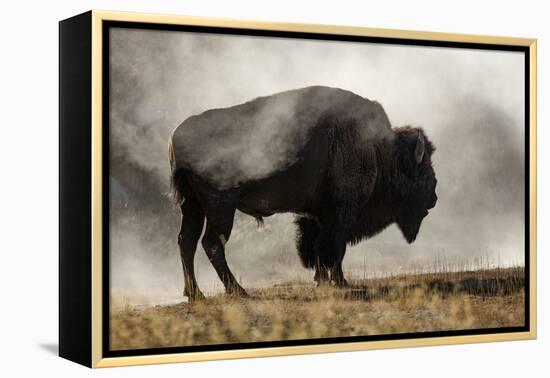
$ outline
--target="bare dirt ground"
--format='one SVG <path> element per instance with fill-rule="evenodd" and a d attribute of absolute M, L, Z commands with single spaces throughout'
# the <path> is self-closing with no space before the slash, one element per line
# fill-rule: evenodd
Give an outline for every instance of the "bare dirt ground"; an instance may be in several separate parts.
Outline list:
<path fill-rule="evenodd" d="M 213 296 L 199 302 L 141 308 L 128 306 L 111 312 L 111 350 L 251 342 L 383 334 L 519 326 L 524 324 L 524 299 L 525 275 L 523 267 L 462 272 L 404 275 L 364 280 L 351 280 L 351 288 L 341 289 L 330 287 L 318 288 L 309 283 L 293 282 L 269 288 L 257 289 L 248 288 L 249 298 L 232 298 L 222 294 Z"/>

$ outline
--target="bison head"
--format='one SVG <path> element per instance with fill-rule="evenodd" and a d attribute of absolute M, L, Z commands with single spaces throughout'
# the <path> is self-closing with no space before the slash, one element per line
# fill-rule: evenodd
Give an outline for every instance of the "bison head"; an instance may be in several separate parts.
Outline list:
<path fill-rule="evenodd" d="M 422 129 L 407 127 L 395 129 L 397 135 L 396 142 L 399 170 L 398 178 L 395 183 L 397 195 L 394 212 L 397 225 L 408 243 L 415 241 L 422 222 L 429 210 L 435 207 L 437 200 L 437 196 L 435 192 L 437 182 L 431 160 L 431 156 L 435 149 L 431 143 L 426 137 Z"/>

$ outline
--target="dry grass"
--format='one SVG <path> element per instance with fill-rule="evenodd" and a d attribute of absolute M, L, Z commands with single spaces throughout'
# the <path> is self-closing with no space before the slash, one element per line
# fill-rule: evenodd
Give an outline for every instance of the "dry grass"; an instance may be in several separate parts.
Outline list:
<path fill-rule="evenodd" d="M 243 299 L 217 295 L 196 303 L 184 303 L 167 306 L 157 306 L 139 309 L 127 307 L 112 313 L 110 321 L 111 331 L 111 346 L 112 350 L 266 341 L 432 331 L 519 326 L 524 325 L 524 268 L 509 268 L 464 272 L 406 275 L 364 280 L 354 280 L 350 289 L 320 288 L 297 282 L 265 289 L 249 289 L 250 298 Z"/>

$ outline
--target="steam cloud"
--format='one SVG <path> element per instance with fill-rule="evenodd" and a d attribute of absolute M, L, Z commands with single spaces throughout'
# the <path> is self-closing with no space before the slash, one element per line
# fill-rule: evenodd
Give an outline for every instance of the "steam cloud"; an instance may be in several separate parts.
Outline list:
<path fill-rule="evenodd" d="M 308 141 L 311 130 L 318 125 L 320 119 L 328 110 L 333 114 L 340 114 L 346 119 L 360 120 L 363 126 L 359 129 L 365 142 L 375 139 L 394 138 L 389 121 L 379 104 L 367 101 L 354 93 L 340 89 L 316 86 L 282 92 L 271 96 L 263 97 L 234 107 L 210 110 L 196 117 L 190 117 L 179 126 L 172 134 L 173 152 L 176 167 L 189 169 L 207 179 L 219 189 L 228 189 L 250 181 L 266 178 L 294 163 L 299 153 Z"/>
<path fill-rule="evenodd" d="M 386 272 L 396 273 L 417 266 L 424 269 L 443 261 L 447 264 L 469 264 L 484 259 L 502 265 L 523 264 L 524 241 L 524 57 L 522 53 L 475 50 L 220 35 L 116 28 L 110 31 L 110 76 L 111 282 L 112 294 L 141 295 L 137 302 L 157 302 L 181 297 L 183 281 L 176 240 L 180 222 L 179 209 L 173 207 L 168 196 L 170 171 L 167 156 L 167 142 L 172 130 L 188 117 L 210 109 L 231 106 L 277 92 L 313 85 L 323 85 L 346 89 L 382 104 L 393 126 L 422 126 L 437 148 L 433 160 L 438 182 L 438 205 L 423 222 L 417 241 L 411 245 L 406 244 L 396 227 L 392 226 L 375 238 L 348 249 L 343 269 L 355 275 L 371 275 Z M 296 278 L 311 279 L 312 273 L 301 268 L 295 253 L 293 215 L 282 214 L 267 218 L 265 228 L 257 229 L 253 218 L 238 213 L 227 251 L 229 265 L 245 286 L 260 286 Z M 206 292 L 220 290 L 221 284 L 199 245 L 196 261 L 199 286 Z M 267 167 L 261 151 L 251 151 L 258 174 Z M 223 148 L 243 148 L 229 140 Z M 266 134 L 253 137 L 265 137 L 276 131 L 266 126 Z"/>

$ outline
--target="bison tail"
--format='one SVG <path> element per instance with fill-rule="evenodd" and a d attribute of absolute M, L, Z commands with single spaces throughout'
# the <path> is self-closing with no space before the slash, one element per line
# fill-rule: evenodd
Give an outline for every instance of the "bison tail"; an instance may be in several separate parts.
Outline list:
<path fill-rule="evenodd" d="M 296 244 L 299 256 L 304 267 L 311 269 L 315 267 L 317 260 L 317 254 L 315 248 L 316 240 L 319 234 L 319 226 L 316 220 L 303 217 L 296 217 L 295 223 L 297 226 Z"/>
<path fill-rule="evenodd" d="M 168 140 L 168 157 L 170 165 L 170 191 L 175 204 L 181 205 L 184 198 L 183 194 L 182 181 L 183 172 L 177 169 L 174 151 L 173 147 L 172 136 Z"/>

